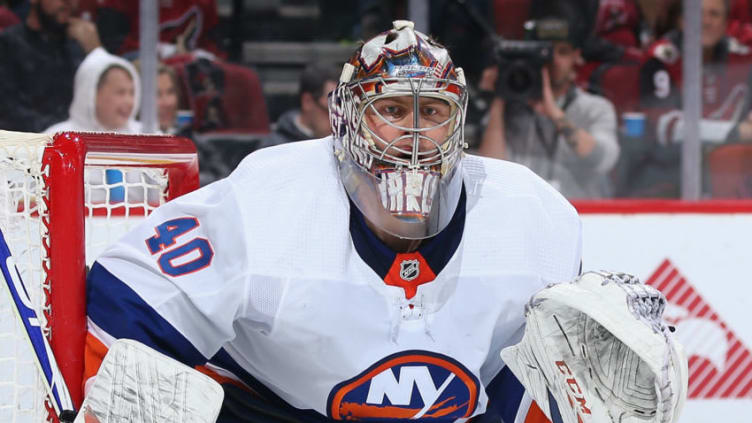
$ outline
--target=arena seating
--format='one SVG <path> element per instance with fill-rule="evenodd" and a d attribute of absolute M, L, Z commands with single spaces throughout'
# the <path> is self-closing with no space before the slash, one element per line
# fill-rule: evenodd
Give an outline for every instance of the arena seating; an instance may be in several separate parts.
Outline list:
<path fill-rule="evenodd" d="M 752 144 L 728 144 L 717 147 L 706 156 L 707 163 L 710 180 L 710 190 L 714 199 L 723 198 L 727 199 L 736 198 L 752 198 Z"/>
<path fill-rule="evenodd" d="M 604 96 L 613 103 L 619 117 L 621 113 L 638 110 L 639 105 L 639 74 L 640 66 L 636 63 L 588 63 L 581 71 L 578 76 L 579 84 L 589 91 Z"/>

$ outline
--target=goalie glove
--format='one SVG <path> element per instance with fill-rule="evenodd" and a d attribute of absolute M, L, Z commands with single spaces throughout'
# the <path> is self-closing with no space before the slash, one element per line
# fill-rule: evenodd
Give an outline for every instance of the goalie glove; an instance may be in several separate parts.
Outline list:
<path fill-rule="evenodd" d="M 666 302 L 664 295 L 630 275 L 622 273 L 588 272 L 569 283 L 551 285 L 535 294 L 526 306 L 526 329 L 520 344 L 502 349 L 502 358 L 550 420 L 557 411 L 564 423 L 611 422 L 669 423 L 676 422 L 687 395 L 688 377 L 687 361 L 680 346 L 674 339 L 662 317 Z M 554 398 L 559 408 L 550 406 L 549 396 Z"/>

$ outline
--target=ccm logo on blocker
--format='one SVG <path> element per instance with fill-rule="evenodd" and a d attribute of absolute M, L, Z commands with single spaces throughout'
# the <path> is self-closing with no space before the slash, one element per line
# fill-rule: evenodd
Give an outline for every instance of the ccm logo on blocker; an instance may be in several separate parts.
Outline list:
<path fill-rule="evenodd" d="M 327 411 L 330 418 L 338 420 L 403 419 L 419 418 L 454 419 L 472 416 L 477 404 L 479 389 L 479 383 L 476 377 L 457 361 L 444 355 L 423 351 L 405 351 L 387 357 L 379 361 L 357 376 L 335 386 L 329 396 Z"/>

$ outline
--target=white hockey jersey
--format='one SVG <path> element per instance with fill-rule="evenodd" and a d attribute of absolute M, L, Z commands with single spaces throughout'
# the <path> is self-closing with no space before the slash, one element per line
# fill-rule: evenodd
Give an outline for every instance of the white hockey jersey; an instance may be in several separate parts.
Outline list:
<path fill-rule="evenodd" d="M 581 250 L 581 223 L 572 205 L 525 167 L 506 162 L 467 155 L 461 164 L 465 189 L 450 226 L 412 253 L 395 254 L 370 232 L 340 183 L 330 138 L 265 148 L 249 155 L 229 177 L 159 207 L 149 218 L 100 256 L 89 273 L 87 291 L 89 326 L 86 365 L 87 378 L 95 373 L 108 345 L 116 338 L 133 338 L 244 390 L 299 420 L 398 420 L 453 421 L 483 414 L 501 416 L 505 422 L 525 421 L 531 401 L 498 356 L 501 349 L 520 340 L 524 323 L 524 305 L 533 293 L 549 283 L 571 280 L 579 271 Z"/>

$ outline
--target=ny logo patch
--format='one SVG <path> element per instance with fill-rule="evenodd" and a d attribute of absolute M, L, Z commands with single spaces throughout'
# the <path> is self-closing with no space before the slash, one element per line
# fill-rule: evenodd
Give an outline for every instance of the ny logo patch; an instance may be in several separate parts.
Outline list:
<path fill-rule="evenodd" d="M 420 273 L 420 268 L 418 259 L 412 259 L 410 260 L 403 260 L 400 264 L 400 276 L 402 280 L 408 281 L 412 281 L 418 277 Z"/>
<path fill-rule="evenodd" d="M 473 415 L 478 403 L 481 386 L 476 376 L 461 363 L 450 357 L 432 352 L 416 350 L 409 350 L 393 354 L 378 361 L 358 375 L 335 386 L 330 393 L 327 408 L 328 416 L 334 420 L 365 421 L 429 421 L 448 422 L 467 419 Z"/>

